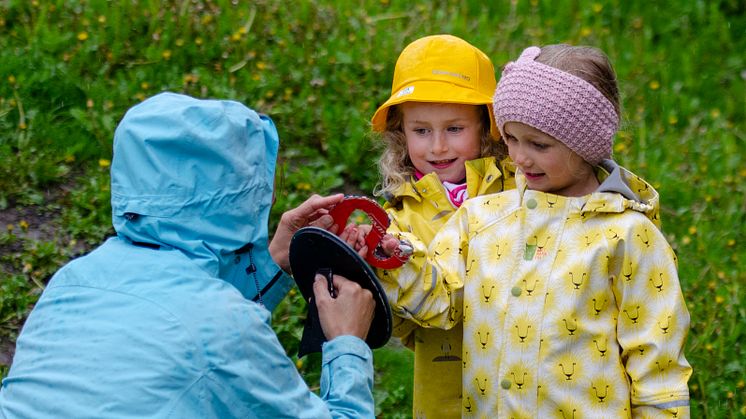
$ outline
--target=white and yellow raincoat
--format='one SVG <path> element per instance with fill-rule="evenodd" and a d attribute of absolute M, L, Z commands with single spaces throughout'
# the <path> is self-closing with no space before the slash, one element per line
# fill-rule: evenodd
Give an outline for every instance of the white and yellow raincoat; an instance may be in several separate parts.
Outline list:
<path fill-rule="evenodd" d="M 425 257 L 428 245 L 437 232 L 457 209 L 449 200 L 443 185 L 435 174 L 428 174 L 417 181 L 404 184 L 384 206 L 392 222 L 387 232 L 413 244 L 417 251 L 403 267 L 393 270 L 378 270 L 378 275 L 386 289 L 388 298 L 394 312 L 394 334 L 415 352 L 413 412 L 416 418 L 438 418 L 459 417 L 461 413 L 461 329 L 459 325 L 447 330 L 429 328 L 426 313 L 439 311 L 421 304 L 423 294 L 429 291 L 421 282 L 422 275 L 431 279 L 432 273 Z M 498 167 L 494 157 L 487 157 L 466 162 L 467 191 L 469 197 L 495 193 L 514 187 L 514 174 L 507 167 L 507 160 L 502 162 L 503 172 Z"/>
<path fill-rule="evenodd" d="M 463 417 L 619 418 L 626 417 L 689 417 L 688 379 L 692 371 L 682 352 L 690 321 L 678 280 L 676 257 L 659 229 L 658 195 L 648 183 L 608 160 L 598 174 L 602 184 L 596 192 L 582 197 L 565 197 L 526 189 L 525 178 L 518 174 L 516 190 L 467 200 L 432 241 L 430 256 L 436 281 L 424 305 L 433 311 L 417 313 L 436 327 L 446 328 L 463 323 Z"/>

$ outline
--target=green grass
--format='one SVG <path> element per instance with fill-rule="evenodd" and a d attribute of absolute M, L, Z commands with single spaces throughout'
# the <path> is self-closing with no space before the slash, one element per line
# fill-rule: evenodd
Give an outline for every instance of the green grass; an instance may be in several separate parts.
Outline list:
<path fill-rule="evenodd" d="M 394 63 L 401 48 L 419 36 L 448 32 L 467 39 L 490 55 L 498 70 L 528 45 L 563 42 L 595 45 L 605 50 L 615 65 L 623 94 L 624 124 L 616 140 L 615 157 L 622 164 L 651 181 L 662 195 L 663 230 L 679 256 L 680 278 L 693 322 L 685 353 L 695 369 L 690 384 L 693 417 L 746 417 L 746 252 L 742 251 L 746 237 L 746 81 L 746 6 L 740 0 L 651 2 L 639 0 L 575 1 L 571 0 L 455 1 L 402 2 L 396 1 L 273 1 L 80 1 L 0 0 L 0 182 L 0 222 L 0 260 L 0 346 L 13 341 L 48 277 L 63 263 L 111 235 L 108 178 L 113 129 L 127 108 L 164 89 L 197 96 L 235 99 L 272 116 L 280 130 L 283 177 L 272 219 L 313 192 L 347 191 L 370 192 L 376 182 L 376 149 L 368 138 L 368 119 L 389 92 Z M 392 347 L 376 350 L 376 393 L 379 413 L 385 417 L 408 417 L 411 409 L 411 353 Z M 297 348 L 302 303 L 297 295 L 287 299 L 274 316 L 275 327 L 290 354 Z M 297 365 L 312 387 L 318 384 L 318 359 L 310 357 Z"/>

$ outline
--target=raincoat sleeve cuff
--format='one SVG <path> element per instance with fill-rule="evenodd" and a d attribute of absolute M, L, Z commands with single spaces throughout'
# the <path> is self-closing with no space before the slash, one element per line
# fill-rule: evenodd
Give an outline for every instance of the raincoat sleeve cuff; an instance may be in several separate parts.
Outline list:
<path fill-rule="evenodd" d="M 360 359 L 363 361 L 372 361 L 372 352 L 367 344 L 360 338 L 350 335 L 342 335 L 344 336 L 339 336 L 332 340 L 324 343 L 322 347 L 323 356 L 322 357 L 322 364 L 326 365 L 334 361 L 338 358 L 346 355 L 350 355 Z"/>
<path fill-rule="evenodd" d="M 356 337 L 347 335 L 348 336 L 339 336 L 332 340 L 323 344 L 322 351 L 322 370 L 320 394 L 332 412 L 332 416 L 338 418 L 344 417 L 355 418 L 375 418 L 375 405 L 372 392 L 373 388 L 373 377 L 372 352 L 364 341 Z"/>
<path fill-rule="evenodd" d="M 274 310 L 284 298 L 289 291 L 294 285 L 292 277 L 278 266 L 277 271 L 273 278 L 267 286 L 265 293 L 262 297 L 264 305 L 270 312 Z"/>

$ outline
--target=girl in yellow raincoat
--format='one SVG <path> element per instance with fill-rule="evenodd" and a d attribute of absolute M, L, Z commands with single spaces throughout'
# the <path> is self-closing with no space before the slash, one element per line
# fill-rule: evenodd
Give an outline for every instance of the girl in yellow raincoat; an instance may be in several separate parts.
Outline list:
<path fill-rule="evenodd" d="M 420 418 L 459 417 L 461 413 L 461 329 L 457 326 L 451 330 L 427 328 L 429 319 L 417 314 L 431 309 L 419 304 L 419 296 L 426 291 L 417 279 L 431 276 L 425 257 L 427 247 L 435 234 L 466 198 L 501 191 L 514 185 L 512 173 L 502 171 L 506 153 L 490 110 L 495 85 L 494 66 L 483 52 L 461 39 L 447 34 L 423 37 L 411 43 L 401 52 L 395 68 L 391 97 L 379 107 L 372 119 L 373 130 L 379 133 L 384 147 L 380 163 L 382 179 L 379 192 L 387 200 L 385 207 L 392 222 L 388 232 L 412 245 L 418 252 L 403 268 L 378 271 L 395 315 L 394 335 L 415 351 L 413 416 Z"/>
<path fill-rule="evenodd" d="M 553 417 L 564 418 L 597 417 L 689 417 L 689 399 L 687 382 L 692 370 L 682 352 L 690 321 L 678 280 L 676 257 L 659 228 L 657 193 L 644 181 L 610 160 L 613 137 L 619 125 L 619 101 L 615 75 L 606 55 L 594 48 L 557 45 L 526 48 L 517 61 L 507 65 L 494 95 L 494 115 L 517 169 L 515 190 L 474 198 L 464 203 L 433 240 L 429 253 L 436 284 L 427 300 L 432 311 L 420 314 L 435 326 L 444 328 L 463 323 L 463 417 Z"/>

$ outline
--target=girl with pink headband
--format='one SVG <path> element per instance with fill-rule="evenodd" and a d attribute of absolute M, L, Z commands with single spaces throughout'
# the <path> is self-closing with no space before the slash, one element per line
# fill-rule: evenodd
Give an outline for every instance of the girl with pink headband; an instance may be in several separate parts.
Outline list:
<path fill-rule="evenodd" d="M 497 194 L 478 196 L 465 202 L 433 239 L 428 253 L 436 283 L 443 283 L 451 295 L 440 304 L 429 304 L 438 312 L 428 313 L 433 327 L 446 328 L 463 323 L 463 382 L 462 413 L 464 417 L 689 417 L 689 399 L 687 382 L 692 370 L 682 352 L 690 321 L 678 280 L 676 257 L 659 228 L 659 195 L 647 182 L 611 161 L 612 141 L 619 124 L 619 97 L 615 74 L 605 54 L 594 48 L 554 45 L 526 48 L 517 61 L 507 64 L 494 94 L 493 107 L 495 119 L 516 168 L 516 189 Z M 463 304 L 452 304 L 461 297 Z"/>

